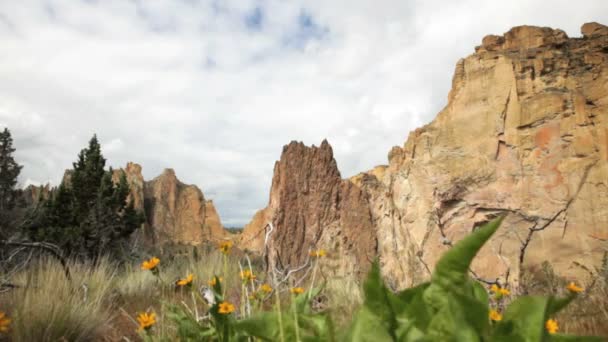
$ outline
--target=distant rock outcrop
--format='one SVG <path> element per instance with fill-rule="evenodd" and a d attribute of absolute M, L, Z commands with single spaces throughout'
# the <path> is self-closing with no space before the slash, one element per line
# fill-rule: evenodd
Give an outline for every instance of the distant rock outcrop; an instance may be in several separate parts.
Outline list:
<path fill-rule="evenodd" d="M 240 246 L 244 249 L 256 250 L 260 251 L 263 247 L 266 223 L 272 222 L 275 229 L 270 236 L 268 244 L 270 262 L 279 265 L 283 268 L 294 268 L 304 263 L 308 256 L 310 250 L 325 249 L 336 257 L 325 260 L 325 267 L 329 267 L 342 274 L 360 273 L 367 270 L 376 252 L 376 241 L 366 194 L 347 180 L 342 180 L 333 156 L 333 151 L 327 141 L 323 141 L 320 147 L 307 147 L 301 143 L 293 142 L 283 148 L 281 158 L 275 165 L 268 207 L 258 212 L 250 224 L 246 226 L 242 234 Z"/>
<path fill-rule="evenodd" d="M 127 200 L 132 201 L 136 209 L 145 214 L 145 221 L 141 231 L 136 233 L 147 245 L 182 244 L 196 245 L 207 242 L 214 242 L 224 238 L 226 233 L 222 225 L 218 214 L 211 200 L 206 200 L 201 190 L 196 185 L 186 185 L 178 180 L 173 169 L 165 169 L 161 175 L 150 181 L 144 181 L 141 166 L 135 163 L 129 162 L 124 169 L 114 170 L 113 181 L 118 182 L 121 173 L 125 172 L 131 191 Z"/>
<path fill-rule="evenodd" d="M 561 30 L 529 26 L 516 27 L 501 36 L 486 36 L 474 54 L 457 62 L 447 105 L 430 124 L 411 132 L 405 144 L 389 151 L 389 164 L 356 176 L 347 181 L 341 180 L 327 143 L 317 149 L 293 143 L 284 148 L 281 161 L 276 164 L 269 206 L 250 224 L 258 228 L 270 220 L 276 225 L 271 254 L 287 263 L 298 263 L 309 247 L 337 241 L 351 253 L 346 259 L 357 267 L 374 253 L 379 256 L 382 271 L 393 288 L 403 288 L 427 279 L 437 260 L 453 243 L 494 217 L 507 214 L 503 227 L 481 251 L 472 268 L 483 278 L 505 280 L 507 273 L 513 286 L 517 286 L 522 269 L 538 267 L 543 261 L 549 261 L 560 276 L 582 279 L 600 263 L 607 247 L 608 227 L 608 27 L 591 22 L 582 27 L 583 38 L 570 38 Z M 260 236 L 250 229 L 243 236 Z"/>
<path fill-rule="evenodd" d="M 34 185 L 30 185 L 23 189 L 21 193 L 22 194 L 23 204 L 26 207 L 31 207 L 37 204 L 41 199 L 45 200 L 49 198 L 51 193 L 51 186 L 47 182 L 47 184 L 38 186 Z"/>

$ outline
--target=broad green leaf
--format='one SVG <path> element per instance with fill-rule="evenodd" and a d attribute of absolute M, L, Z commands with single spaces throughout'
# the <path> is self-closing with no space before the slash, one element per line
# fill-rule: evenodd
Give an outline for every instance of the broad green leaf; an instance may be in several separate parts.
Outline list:
<path fill-rule="evenodd" d="M 423 291 L 431 284 L 429 282 L 425 282 L 414 287 L 406 289 L 400 292 L 396 295 L 401 301 L 407 305 L 408 304 L 417 296 L 418 296 L 422 295 Z"/>
<path fill-rule="evenodd" d="M 477 281 L 471 279 L 470 282 L 471 282 L 472 292 L 473 297 L 475 298 L 483 305 L 487 308 L 489 305 L 489 298 L 488 293 L 484 286 Z"/>
<path fill-rule="evenodd" d="M 455 291 L 462 290 L 468 278 L 468 270 L 473 259 L 483 245 L 494 233 L 499 227 L 504 218 L 504 215 L 486 224 L 458 242 L 449 250 L 445 253 L 437 263 L 432 277 L 431 282 L 445 288 L 449 288 Z"/>
<path fill-rule="evenodd" d="M 317 314 L 315 315 L 299 315 L 298 318 L 299 326 L 301 330 L 301 334 L 304 336 L 308 336 L 312 338 L 316 338 L 317 341 L 321 340 L 324 341 L 330 341 L 330 342 L 335 340 L 334 336 L 333 327 L 331 320 L 329 316 L 325 314 Z"/>
<path fill-rule="evenodd" d="M 405 306 L 400 299 L 387 289 L 381 277 L 378 263 L 376 260 L 372 265 L 372 267 L 364 284 L 365 301 L 364 306 L 368 308 L 370 312 L 377 316 L 382 323 L 386 328 L 390 335 L 394 337 L 394 332 L 397 327 L 397 318 L 393 307 L 400 307 Z"/>
<path fill-rule="evenodd" d="M 278 315 L 276 312 L 264 312 L 249 318 L 240 320 L 235 323 L 234 327 L 237 332 L 245 333 L 249 336 L 255 337 L 267 341 L 276 341 L 280 340 L 280 329 Z M 283 328 L 286 340 L 292 340 L 287 337 L 293 337 L 292 330 L 292 326 L 293 322 L 285 312 L 282 317 Z"/>
<path fill-rule="evenodd" d="M 395 340 L 393 338 L 386 329 L 386 325 L 382 322 L 380 317 L 370 310 L 367 306 L 363 306 L 356 314 L 352 323 L 344 340 L 346 342 L 391 342 Z"/>
<path fill-rule="evenodd" d="M 546 311 L 549 299 L 545 297 L 535 296 L 525 296 L 518 298 L 510 304 L 504 313 L 502 321 L 498 322 L 494 331 L 494 339 L 504 341 L 511 339 L 515 341 L 522 341 L 531 342 L 542 341 L 543 337 L 547 335 L 545 329 L 546 315 Z"/>
<path fill-rule="evenodd" d="M 481 341 L 481 337 L 469 323 L 465 318 L 466 312 L 458 301 L 453 297 L 448 297 L 447 305 L 434 315 L 428 327 L 427 336 L 431 341 L 462 342 L 477 342 Z"/>
<path fill-rule="evenodd" d="M 546 316 L 553 316 L 558 312 L 568 305 L 576 296 L 576 294 L 570 294 L 569 296 L 562 298 L 550 297 L 548 303 Z"/>

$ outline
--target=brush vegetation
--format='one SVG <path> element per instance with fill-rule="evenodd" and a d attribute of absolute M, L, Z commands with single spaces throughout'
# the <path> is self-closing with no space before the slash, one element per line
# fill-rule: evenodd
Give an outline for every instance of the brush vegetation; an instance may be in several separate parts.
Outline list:
<path fill-rule="evenodd" d="M 479 249 L 499 227 L 499 219 L 479 229 L 458 243 L 438 262 L 430 281 L 399 292 L 390 291 L 385 285 L 376 262 L 361 287 L 355 280 L 320 276 L 319 259 L 327 256 L 324 251 L 313 252 L 312 272 L 299 284 L 294 278 L 280 282 L 274 275 L 262 272 L 259 261 L 237 256 L 231 252 L 231 242 L 226 242 L 215 250 L 203 249 L 185 254 L 150 257 L 137 264 L 117 264 L 106 258 L 90 261 L 72 261 L 69 265 L 73 278 L 67 278 L 61 265 L 53 259 L 40 258 L 13 276 L 11 281 L 19 287 L 0 293 L 0 308 L 10 320 L 7 331 L 1 333 L 2 338 L 15 341 L 116 341 L 121 340 L 180 341 L 601 341 L 601 338 L 574 336 L 578 334 L 605 335 L 606 309 L 606 277 L 600 275 L 586 290 L 579 284 L 569 284 L 551 274 L 549 266 L 539 272 L 530 272 L 519 292 L 528 294 L 519 296 L 504 287 L 483 285 L 469 276 L 469 265 Z"/>

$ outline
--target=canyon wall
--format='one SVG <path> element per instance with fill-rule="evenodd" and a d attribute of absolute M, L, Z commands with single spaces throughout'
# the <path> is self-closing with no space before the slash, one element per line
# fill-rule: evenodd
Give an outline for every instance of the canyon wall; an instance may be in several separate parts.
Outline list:
<path fill-rule="evenodd" d="M 341 179 L 327 143 L 311 148 L 295 143 L 286 146 L 275 169 L 268 207 L 259 212 L 243 233 L 241 245 L 258 251 L 263 244 L 263 226 L 272 221 L 276 230 L 269 241 L 270 257 L 291 265 L 299 262 L 309 248 L 344 249 L 343 268 L 363 269 L 374 255 L 379 256 L 382 271 L 392 288 L 404 288 L 428 278 L 437 260 L 453 243 L 495 216 L 508 214 L 502 227 L 481 252 L 473 266 L 474 274 L 489 279 L 508 280 L 514 286 L 518 285 L 522 269 L 538 267 L 543 261 L 549 261 L 561 277 L 582 279 L 600 263 L 607 247 L 605 241 L 608 236 L 608 27 L 590 22 L 582 27 L 583 38 L 570 38 L 561 30 L 529 26 L 516 27 L 501 36 L 487 36 L 473 54 L 457 62 L 447 105 L 431 123 L 412 132 L 403 146 L 394 147 L 388 155 L 389 163 L 346 180 Z"/>

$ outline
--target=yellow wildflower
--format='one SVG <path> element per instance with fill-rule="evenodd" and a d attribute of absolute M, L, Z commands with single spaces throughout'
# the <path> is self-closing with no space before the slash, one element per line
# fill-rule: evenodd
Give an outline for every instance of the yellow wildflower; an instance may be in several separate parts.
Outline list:
<path fill-rule="evenodd" d="M 211 280 L 208 281 L 209 286 L 216 286 L 218 282 L 223 282 L 223 278 L 221 277 L 214 276 Z"/>
<path fill-rule="evenodd" d="M 223 241 L 225 242 L 221 242 L 218 248 L 220 251 L 222 253 L 226 255 L 229 254 L 231 249 L 233 245 L 232 241 Z"/>
<path fill-rule="evenodd" d="M 147 260 L 142 263 L 141 267 L 143 270 L 147 270 L 154 271 L 160 262 L 160 259 L 156 258 L 158 257 L 153 257 L 149 260 Z"/>
<path fill-rule="evenodd" d="M 218 312 L 221 314 L 228 314 L 232 313 L 235 309 L 234 305 L 228 302 L 224 301 L 219 304 L 219 307 Z"/>
<path fill-rule="evenodd" d="M 272 292 L 273 288 L 268 284 L 264 283 L 266 284 L 261 285 L 260 290 L 263 292 L 268 293 Z"/>
<path fill-rule="evenodd" d="M 9 327 L 11 320 L 12 319 L 8 318 L 4 312 L 0 311 L 0 333 L 4 333 L 8 332 Z"/>
<path fill-rule="evenodd" d="M 502 315 L 497 311 L 493 309 L 491 309 L 489 313 L 489 316 L 490 320 L 495 321 L 501 321 L 502 319 Z"/>
<path fill-rule="evenodd" d="M 193 274 L 189 274 L 186 278 L 181 279 L 176 282 L 176 285 L 179 286 L 187 286 L 192 284 L 194 278 Z"/>
<path fill-rule="evenodd" d="M 290 290 L 292 294 L 294 294 L 298 295 L 303 293 L 304 291 L 305 290 L 301 287 L 293 287 L 295 288 L 291 288 L 291 290 Z"/>
<path fill-rule="evenodd" d="M 139 330 L 147 330 L 151 328 L 155 323 L 156 325 L 155 313 L 149 313 L 151 314 L 145 313 L 140 313 L 137 318 L 137 322 L 138 321 L 140 326 Z"/>
<path fill-rule="evenodd" d="M 494 293 L 496 298 L 499 299 L 503 297 L 503 296 L 507 296 L 510 295 L 510 290 L 506 289 L 507 288 L 502 288 L 495 284 L 493 284 L 490 288 L 490 290 Z"/>
<path fill-rule="evenodd" d="M 557 321 L 553 319 L 549 319 L 548 321 L 547 319 L 545 326 L 547 331 L 551 334 L 555 334 L 559 329 L 559 327 Z"/>
<path fill-rule="evenodd" d="M 251 270 L 243 270 L 240 275 L 242 280 L 246 281 L 249 281 L 254 280 L 257 278 L 253 273 Z"/>
<path fill-rule="evenodd" d="M 583 291 L 584 289 L 581 287 L 577 286 L 574 282 L 570 282 L 567 286 L 566 289 L 573 293 L 579 293 Z"/>
<path fill-rule="evenodd" d="M 316 258 L 324 257 L 326 255 L 326 251 L 322 249 L 316 251 L 312 251 L 308 254 L 312 257 L 318 257 Z"/>

